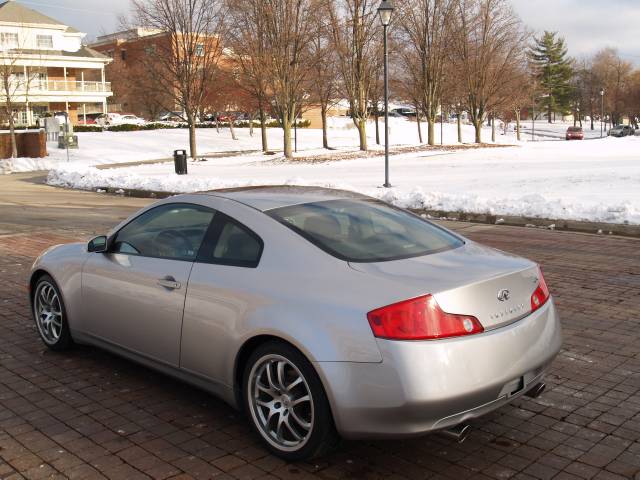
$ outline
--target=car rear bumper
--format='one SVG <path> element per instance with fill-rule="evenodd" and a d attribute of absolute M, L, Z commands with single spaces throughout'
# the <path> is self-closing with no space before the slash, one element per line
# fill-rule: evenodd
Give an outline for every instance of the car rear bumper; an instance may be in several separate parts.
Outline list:
<path fill-rule="evenodd" d="M 412 436 L 450 427 L 492 411 L 523 394 L 542 380 L 546 369 L 561 348 L 561 326 L 551 299 L 543 308 L 515 323 L 474 336 L 446 340 L 409 342 L 377 340 L 384 360 L 380 363 L 322 362 L 315 364 L 327 390 L 338 430 L 344 436 L 350 438 L 376 437 L 380 438 Z"/>

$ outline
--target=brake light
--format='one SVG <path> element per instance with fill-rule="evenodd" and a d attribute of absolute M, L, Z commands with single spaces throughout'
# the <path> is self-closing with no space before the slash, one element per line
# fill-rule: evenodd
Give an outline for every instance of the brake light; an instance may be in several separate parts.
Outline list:
<path fill-rule="evenodd" d="M 440 308 L 433 295 L 426 295 L 373 310 L 367 314 L 368 321 L 375 336 L 379 338 L 398 340 L 420 340 L 437 339 L 470 335 L 485 331 L 478 319 L 472 316 L 446 313 Z"/>
<path fill-rule="evenodd" d="M 538 286 L 531 296 L 531 312 L 535 311 L 541 307 L 546 303 L 550 296 L 550 294 L 545 280 L 541 270 L 538 266 Z"/>

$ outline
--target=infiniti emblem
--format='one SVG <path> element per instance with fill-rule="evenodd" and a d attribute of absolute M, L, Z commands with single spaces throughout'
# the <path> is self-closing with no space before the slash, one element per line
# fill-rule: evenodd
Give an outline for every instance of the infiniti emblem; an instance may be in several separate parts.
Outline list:
<path fill-rule="evenodd" d="M 510 291 L 507 289 L 502 289 L 500 290 L 499 290 L 497 295 L 497 299 L 502 302 L 507 301 L 510 297 Z"/>

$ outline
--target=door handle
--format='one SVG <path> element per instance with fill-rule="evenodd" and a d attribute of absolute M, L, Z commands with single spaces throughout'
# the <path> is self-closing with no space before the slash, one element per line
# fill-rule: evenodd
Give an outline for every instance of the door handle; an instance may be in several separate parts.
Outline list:
<path fill-rule="evenodd" d="M 173 290 L 182 288 L 181 287 L 181 283 L 176 281 L 175 278 L 171 276 L 167 276 L 167 277 L 157 280 L 157 284 L 165 288 Z"/>

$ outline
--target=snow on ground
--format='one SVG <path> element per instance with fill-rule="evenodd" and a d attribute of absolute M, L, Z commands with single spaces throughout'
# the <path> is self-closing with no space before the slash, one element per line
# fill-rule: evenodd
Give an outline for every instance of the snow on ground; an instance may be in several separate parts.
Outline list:
<path fill-rule="evenodd" d="M 175 192 L 189 192 L 236 186 L 268 184 L 316 185 L 354 190 L 390 201 L 400 206 L 438 210 L 496 214 L 640 224 L 640 137 L 610 138 L 570 142 L 556 141 L 524 142 L 518 146 L 454 151 L 432 150 L 391 156 L 391 189 L 383 189 L 384 160 L 383 156 L 319 163 L 274 162 L 274 157 L 253 153 L 189 163 L 189 176 L 174 175 L 172 163 L 100 170 L 75 163 L 60 165 L 49 173 L 49 184 L 89 189 L 104 187 L 141 189 Z M 396 143 L 416 143 L 416 124 L 407 122 L 402 126 L 397 124 L 391 132 Z M 345 128 L 332 130 L 332 143 L 344 149 L 355 149 L 356 132 Z M 313 149 L 319 132 L 304 129 L 300 141 L 303 148 Z M 445 125 L 445 143 L 454 143 L 457 129 L 455 125 Z M 498 136 L 501 143 L 515 143 L 512 136 Z M 465 127 L 466 141 L 474 134 L 471 127 Z M 485 138 L 490 139 L 490 131 L 484 131 Z"/>
<path fill-rule="evenodd" d="M 49 157 L 42 159 L 23 158 L 10 160 L 0 160 L 0 171 L 4 168 L 15 172 L 39 170 L 47 170 L 66 163 L 71 163 L 79 167 L 140 161 L 157 160 L 172 157 L 174 149 L 188 149 L 188 129 L 168 129 L 134 132 L 77 132 L 80 149 L 69 151 L 69 162 L 66 150 L 57 148 L 56 142 L 48 142 Z M 236 129 L 237 140 L 232 139 L 228 128 L 222 129 L 219 134 L 214 128 L 202 128 L 197 130 L 198 154 L 202 156 L 213 153 L 228 152 L 253 152 L 261 149 L 260 131 L 257 127 L 252 138 L 249 133 L 249 129 Z M 343 151 L 358 150 L 358 134 L 352 121 L 344 117 L 330 118 L 329 142 L 331 146 Z M 413 145 L 419 143 L 417 123 L 393 117 L 390 122 L 391 145 Z M 298 129 L 298 145 L 300 154 L 308 155 L 319 154 L 327 154 L 327 150 L 321 150 L 322 142 L 322 132 L 318 129 Z M 282 130 L 278 128 L 268 129 L 269 147 L 275 151 L 282 151 Z M 444 143 L 457 143 L 457 135 L 455 125 L 445 124 Z M 368 127 L 368 140 L 370 149 L 383 148 L 375 144 L 375 124 L 371 121 Z M 474 142 L 473 126 L 463 125 L 463 142 Z M 514 142 L 513 136 L 509 137 L 498 135 L 497 142 Z M 484 132 L 486 142 L 491 138 L 490 128 Z M 440 129 L 436 127 L 436 141 L 440 143 Z M 380 121 L 380 135 L 383 136 L 384 122 Z M 423 122 L 423 131 L 425 142 L 427 129 Z"/>

